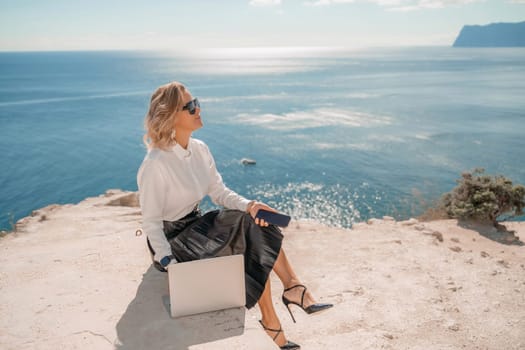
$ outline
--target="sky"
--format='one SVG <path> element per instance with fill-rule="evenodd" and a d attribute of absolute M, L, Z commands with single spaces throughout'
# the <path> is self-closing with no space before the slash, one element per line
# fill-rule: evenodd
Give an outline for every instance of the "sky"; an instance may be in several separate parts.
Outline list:
<path fill-rule="evenodd" d="M 497 22 L 525 22 L 525 0 L 215 0 L 155 0 L 0 0 L 0 51 L 107 50 L 179 50 L 209 48 L 298 47 L 337 47 L 341 48 L 403 46 L 450 46 L 464 25 L 481 25 Z"/>

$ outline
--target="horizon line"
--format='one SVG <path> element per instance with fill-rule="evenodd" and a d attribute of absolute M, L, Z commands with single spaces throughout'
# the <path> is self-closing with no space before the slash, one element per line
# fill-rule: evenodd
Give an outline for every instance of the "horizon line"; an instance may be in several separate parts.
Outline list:
<path fill-rule="evenodd" d="M 43 50 L 35 49 L 12 50 L 8 49 L 0 49 L 0 53 L 35 53 L 40 52 L 44 53 L 61 52 L 153 52 L 190 53 L 212 51 L 293 51 L 343 51 L 369 49 L 396 48 L 409 48 L 448 47 L 453 47 L 452 43 L 448 45 L 431 44 L 427 45 L 423 44 L 413 44 L 409 45 L 381 45 L 359 46 L 278 46 L 251 46 L 229 47 L 217 47 L 195 48 L 190 48 L 183 50 L 176 50 L 168 48 L 119 48 L 113 49 L 101 48 L 85 49 L 87 48 L 77 49 L 47 49 Z"/>

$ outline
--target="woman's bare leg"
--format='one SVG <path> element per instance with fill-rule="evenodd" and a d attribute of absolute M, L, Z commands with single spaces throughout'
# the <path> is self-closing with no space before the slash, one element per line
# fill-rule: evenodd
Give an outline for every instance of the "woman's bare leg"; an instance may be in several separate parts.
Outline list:
<path fill-rule="evenodd" d="M 281 328 L 280 321 L 275 312 L 271 296 L 270 276 L 269 275 L 264 290 L 258 301 L 258 304 L 262 314 L 262 321 L 265 326 L 269 328 L 277 330 Z M 281 346 L 287 343 L 287 341 L 284 335 L 284 330 L 275 338 L 274 342 L 279 346 Z M 277 332 L 267 331 L 267 333 L 272 339 L 276 336 Z"/>
<path fill-rule="evenodd" d="M 282 282 L 285 289 L 301 283 L 299 279 L 295 273 L 285 253 L 283 248 L 281 248 L 278 256 L 275 262 L 273 269 L 276 273 Z M 303 291 L 303 288 L 299 287 L 286 292 L 286 297 L 290 300 L 300 303 L 301 299 L 301 295 Z M 306 307 L 310 305 L 315 303 L 315 300 L 309 291 L 307 290 L 304 297 L 304 306 Z"/>

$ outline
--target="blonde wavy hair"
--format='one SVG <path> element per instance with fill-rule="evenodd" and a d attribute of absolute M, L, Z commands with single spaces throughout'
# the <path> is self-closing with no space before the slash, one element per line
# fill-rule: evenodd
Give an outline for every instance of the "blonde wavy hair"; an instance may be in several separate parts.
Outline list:
<path fill-rule="evenodd" d="M 160 86 L 152 95 L 148 112 L 145 117 L 144 125 L 146 132 L 143 138 L 144 143 L 148 149 L 157 148 L 167 150 L 174 142 L 174 126 L 176 118 L 176 112 L 180 111 L 184 104 L 183 96 L 187 91 L 186 87 L 182 84 L 178 82 L 173 82 Z"/>

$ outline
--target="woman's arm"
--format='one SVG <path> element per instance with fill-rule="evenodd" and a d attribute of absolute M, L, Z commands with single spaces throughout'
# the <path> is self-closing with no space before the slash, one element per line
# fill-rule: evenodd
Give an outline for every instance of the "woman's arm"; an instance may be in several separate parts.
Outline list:
<path fill-rule="evenodd" d="M 171 247 L 163 231 L 163 210 L 165 205 L 166 189 L 166 183 L 158 163 L 154 160 L 146 160 L 142 165 L 138 172 L 137 179 L 139 194 L 139 199 L 142 215 L 142 228 L 146 234 L 155 253 L 154 260 L 159 261 L 164 257 L 172 255 Z"/>

